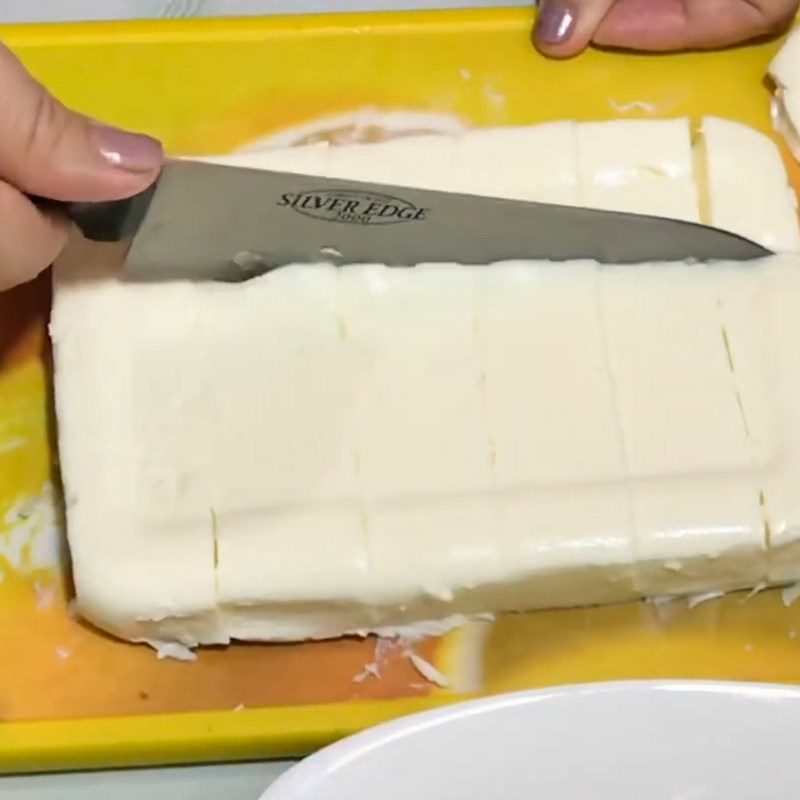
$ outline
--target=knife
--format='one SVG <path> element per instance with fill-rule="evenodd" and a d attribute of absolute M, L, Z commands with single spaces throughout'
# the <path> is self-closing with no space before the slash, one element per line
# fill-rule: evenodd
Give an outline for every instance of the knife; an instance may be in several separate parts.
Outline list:
<path fill-rule="evenodd" d="M 68 204 L 67 211 L 87 238 L 97 241 L 132 240 L 125 263 L 125 276 L 137 280 L 193 279 L 239 281 L 288 263 L 378 263 L 401 267 L 429 261 L 483 264 L 515 259 L 594 259 L 608 264 L 651 261 L 720 260 L 744 261 L 770 255 L 769 249 L 736 234 L 689 222 L 650 216 L 452 193 L 212 164 L 178 159 L 165 165 L 156 183 L 141 194 L 122 201 Z"/>

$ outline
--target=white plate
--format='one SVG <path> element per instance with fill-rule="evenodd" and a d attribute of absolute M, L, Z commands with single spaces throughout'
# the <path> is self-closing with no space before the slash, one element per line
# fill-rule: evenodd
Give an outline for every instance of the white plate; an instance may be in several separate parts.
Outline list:
<path fill-rule="evenodd" d="M 287 772 L 261 797 L 266 800 L 800 800 L 800 688 L 774 685 L 714 682 L 671 681 L 592 684 L 525 692 L 483 699 L 408 717 L 375 728 L 326 748 Z"/>

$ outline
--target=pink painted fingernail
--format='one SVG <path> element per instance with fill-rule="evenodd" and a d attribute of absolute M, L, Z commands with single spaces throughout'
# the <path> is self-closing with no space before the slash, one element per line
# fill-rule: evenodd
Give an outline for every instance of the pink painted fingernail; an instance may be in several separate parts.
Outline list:
<path fill-rule="evenodd" d="M 575 10 L 572 6 L 559 0 L 548 0 L 544 4 L 537 17 L 536 30 L 536 36 L 539 42 L 546 45 L 557 45 L 564 44 L 571 36 L 574 30 L 577 17 Z"/>
<path fill-rule="evenodd" d="M 102 157 L 112 166 L 133 172 L 148 172 L 161 166 L 164 159 L 164 154 L 161 142 L 149 136 L 130 132 L 102 124 L 93 124 L 92 129 L 92 135 Z"/>

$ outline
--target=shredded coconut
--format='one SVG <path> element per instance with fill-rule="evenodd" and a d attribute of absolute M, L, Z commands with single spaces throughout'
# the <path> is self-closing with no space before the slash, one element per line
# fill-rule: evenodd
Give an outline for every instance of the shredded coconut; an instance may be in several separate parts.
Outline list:
<path fill-rule="evenodd" d="M 373 661 L 364 665 L 363 671 L 359 673 L 352 679 L 356 683 L 362 683 L 370 677 L 380 679 L 382 669 L 385 665 L 391 652 L 400 646 L 398 640 L 390 638 L 376 637 L 374 646 Z"/>
<path fill-rule="evenodd" d="M 33 586 L 36 599 L 36 610 L 43 611 L 52 608 L 55 602 L 56 596 L 56 587 L 52 584 L 46 584 L 36 581 Z"/>
<path fill-rule="evenodd" d="M 651 114 L 656 113 L 657 109 L 655 105 L 647 102 L 638 100 L 625 103 L 621 103 L 609 98 L 608 102 L 611 108 L 620 113 L 626 113 L 630 111 L 637 110 Z"/>
<path fill-rule="evenodd" d="M 740 601 L 741 604 L 746 602 L 756 595 L 768 588 L 767 583 L 762 581 L 753 587 Z"/>
<path fill-rule="evenodd" d="M 363 670 L 353 678 L 353 683 L 362 683 L 370 677 L 378 678 L 379 680 L 381 674 L 379 664 L 372 662 L 365 665 Z"/>
<path fill-rule="evenodd" d="M 689 608 L 693 609 L 699 605 L 706 602 L 723 597 L 725 592 L 716 590 L 718 591 L 710 591 L 702 593 L 699 593 L 687 596 L 686 601 Z"/>
<path fill-rule="evenodd" d="M 316 118 L 304 124 L 291 127 L 250 142 L 238 152 L 253 152 L 302 144 L 312 141 L 332 140 L 339 144 L 353 144 L 366 141 L 372 131 L 380 131 L 382 138 L 392 138 L 415 132 L 456 134 L 466 129 L 466 124 L 455 115 L 434 112 L 396 109 L 389 111 L 365 107 L 360 109 L 326 117 Z"/>
<path fill-rule="evenodd" d="M 459 614 L 455 614 L 439 620 L 428 620 L 392 627 L 379 628 L 374 631 L 379 637 L 390 639 L 404 639 L 410 641 L 418 641 L 428 637 L 441 636 L 453 630 L 461 627 L 471 621 L 492 621 L 495 617 L 491 614 L 481 614 L 470 617 Z"/>
<path fill-rule="evenodd" d="M 654 608 L 656 618 L 658 623 L 665 624 L 669 622 L 678 612 L 679 604 L 673 602 L 678 598 L 672 596 L 657 596 L 646 598 L 646 603 Z"/>
<path fill-rule="evenodd" d="M 0 453 L 6 453 L 21 448 L 26 444 L 26 440 L 20 437 L 16 437 L 0 442 Z"/>
<path fill-rule="evenodd" d="M 403 654 L 420 674 L 428 681 L 442 688 L 447 688 L 450 684 L 448 678 L 433 665 L 417 653 L 411 650 L 405 650 Z"/>
<path fill-rule="evenodd" d="M 506 99 L 506 95 L 491 85 L 488 84 L 483 87 L 483 92 L 486 99 L 496 106 L 501 107 L 505 105 Z"/>
<path fill-rule="evenodd" d="M 335 261 L 343 258 L 343 253 L 335 247 L 328 246 L 321 248 L 319 252 L 321 257 Z"/>
<path fill-rule="evenodd" d="M 156 650 L 158 660 L 169 659 L 188 662 L 193 662 L 197 660 L 197 656 L 195 652 L 183 644 L 176 642 L 167 642 L 147 639 L 146 643 Z"/>
<path fill-rule="evenodd" d="M 784 587 L 781 592 L 781 597 L 784 604 L 787 607 L 791 606 L 800 596 L 800 582 Z"/>
<path fill-rule="evenodd" d="M 4 515 L 3 524 L 0 528 L 0 556 L 13 570 L 25 574 L 41 569 L 57 569 L 63 564 L 63 535 L 59 524 L 54 494 L 52 485 L 48 482 L 43 485 L 39 494 L 34 497 L 21 497 Z"/>

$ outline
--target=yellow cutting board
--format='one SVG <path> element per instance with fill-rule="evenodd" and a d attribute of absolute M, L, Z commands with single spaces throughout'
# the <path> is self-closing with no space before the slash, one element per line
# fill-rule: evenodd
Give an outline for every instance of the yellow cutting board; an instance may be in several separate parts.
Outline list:
<path fill-rule="evenodd" d="M 294 645 L 242 645 L 202 651 L 196 663 L 159 661 L 149 649 L 117 642 L 82 624 L 70 613 L 68 576 L 57 555 L 60 532 L 49 395 L 49 358 L 45 327 L 50 293 L 46 277 L 0 297 L 0 771 L 249 758 L 302 753 L 380 720 L 475 693 L 608 678 L 691 677 L 800 681 L 800 607 L 785 608 L 777 592 L 765 592 L 745 601 L 737 595 L 689 609 L 681 602 L 662 608 L 643 604 L 508 616 L 495 623 L 476 623 L 443 639 L 386 648 L 369 639 Z M 266 135 L 300 130 L 294 138 L 379 137 L 389 112 L 428 112 L 411 127 L 428 128 L 443 124 L 506 125 L 560 118 L 601 119 L 716 114 L 769 131 L 768 91 L 762 78 L 778 42 L 717 53 L 656 56 L 592 52 L 567 64 L 546 61 L 530 47 L 532 14 L 521 9 L 203 21 L 4 27 L 0 34 L 32 71 L 65 102 L 86 113 L 161 137 L 172 153 L 193 154 L 231 150 Z M 408 658 L 408 647 L 444 671 L 452 685 L 442 690 L 425 681 Z M 800 187 L 800 172 L 791 164 L 793 178 Z M 375 662 L 379 676 L 363 671 Z"/>

